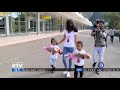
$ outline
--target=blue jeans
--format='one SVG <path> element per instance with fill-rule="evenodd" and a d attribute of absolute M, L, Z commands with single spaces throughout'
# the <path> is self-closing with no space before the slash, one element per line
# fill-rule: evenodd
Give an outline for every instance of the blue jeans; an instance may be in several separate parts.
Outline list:
<path fill-rule="evenodd" d="M 68 53 L 73 53 L 74 51 L 74 47 L 64 47 L 63 49 L 63 59 L 62 57 L 64 66 L 67 70 L 67 66 L 66 59 L 64 56 L 64 55 Z M 69 68 L 73 67 L 72 66 L 72 59 L 69 59 Z"/>

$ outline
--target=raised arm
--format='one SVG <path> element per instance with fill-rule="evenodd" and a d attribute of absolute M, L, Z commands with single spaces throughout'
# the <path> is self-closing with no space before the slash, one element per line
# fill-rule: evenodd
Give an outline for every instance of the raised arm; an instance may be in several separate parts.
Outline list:
<path fill-rule="evenodd" d="M 65 33 L 61 41 L 56 44 L 58 44 L 62 43 L 66 38 Z"/>
<path fill-rule="evenodd" d="M 77 35 L 75 35 L 74 40 L 75 38 L 74 42 L 75 40 L 75 45 L 77 45 Z"/>

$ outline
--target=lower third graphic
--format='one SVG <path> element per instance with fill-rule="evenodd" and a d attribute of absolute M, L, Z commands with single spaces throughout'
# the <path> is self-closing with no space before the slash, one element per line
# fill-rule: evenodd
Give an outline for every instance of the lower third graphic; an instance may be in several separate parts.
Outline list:
<path fill-rule="evenodd" d="M 23 72 L 24 71 L 23 64 L 22 62 L 13 62 L 12 65 L 12 72 Z"/>

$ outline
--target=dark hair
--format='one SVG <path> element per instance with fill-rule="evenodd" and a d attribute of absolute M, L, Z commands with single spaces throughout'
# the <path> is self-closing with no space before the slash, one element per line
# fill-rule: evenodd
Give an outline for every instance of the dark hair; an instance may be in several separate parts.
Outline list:
<path fill-rule="evenodd" d="M 55 38 L 52 38 L 51 41 L 52 44 L 53 40 L 55 40 Z"/>
<path fill-rule="evenodd" d="M 73 21 L 71 19 L 67 19 L 66 25 L 66 29 L 69 33 L 71 31 L 78 32 L 78 30 L 74 25 Z"/>
<path fill-rule="evenodd" d="M 99 25 L 99 23 L 103 23 L 104 25 L 104 21 L 103 20 L 99 20 L 98 23 Z"/>
<path fill-rule="evenodd" d="M 82 48 L 83 46 L 83 42 L 82 41 L 78 41 L 77 44 L 81 44 Z"/>
<path fill-rule="evenodd" d="M 73 31 L 76 32 L 78 32 L 78 28 L 74 27 L 73 26 Z"/>

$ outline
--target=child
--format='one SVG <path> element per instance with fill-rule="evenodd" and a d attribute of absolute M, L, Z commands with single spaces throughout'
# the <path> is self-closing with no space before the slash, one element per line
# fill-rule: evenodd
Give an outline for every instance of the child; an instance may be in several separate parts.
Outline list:
<path fill-rule="evenodd" d="M 73 54 L 76 58 L 77 57 L 74 61 L 75 69 L 74 74 L 74 78 L 77 78 L 78 74 L 79 71 L 80 73 L 80 78 L 84 77 L 83 76 L 83 72 L 84 60 L 85 58 L 90 59 L 91 57 L 91 55 L 87 54 L 83 49 L 83 42 L 79 41 L 77 43 L 77 50 L 74 51 Z"/>
<path fill-rule="evenodd" d="M 58 57 L 58 53 L 61 54 L 62 54 L 62 53 L 58 45 L 57 46 L 57 42 L 54 37 L 53 39 L 52 37 L 51 42 L 52 45 L 48 48 L 50 49 L 46 49 L 50 52 L 51 52 L 50 57 L 50 64 L 52 68 L 52 73 L 55 71 L 56 61 Z"/>

